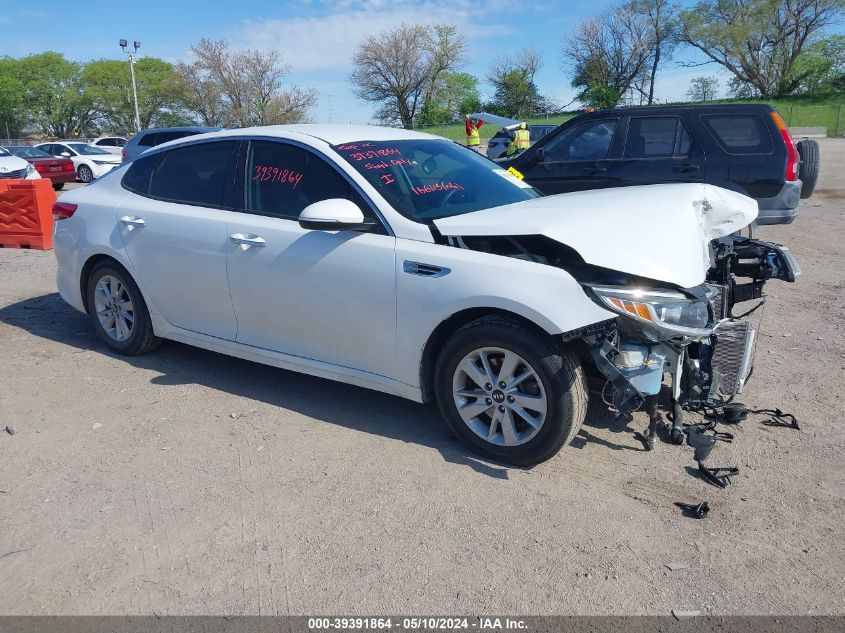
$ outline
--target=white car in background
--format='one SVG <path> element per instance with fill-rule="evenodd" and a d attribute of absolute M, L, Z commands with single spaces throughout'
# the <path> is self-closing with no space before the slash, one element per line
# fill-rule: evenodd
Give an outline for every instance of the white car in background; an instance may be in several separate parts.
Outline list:
<path fill-rule="evenodd" d="M 45 142 L 35 146 L 56 157 L 65 157 L 71 159 L 76 169 L 78 180 L 84 183 L 89 183 L 93 180 L 107 173 L 121 164 L 121 157 L 87 143 L 73 141 Z"/>
<path fill-rule="evenodd" d="M 528 466 L 549 458 L 574 437 L 587 414 L 587 375 L 603 386 L 602 398 L 623 416 L 645 405 L 654 426 L 662 379 L 669 372 L 675 412 L 671 439 L 683 440 L 682 406 L 733 398 L 750 374 L 755 337 L 750 321 L 732 317 L 733 303 L 761 296 L 763 279 L 795 280 L 797 266 L 786 248 L 737 235 L 757 217 L 757 203 L 746 196 L 705 184 L 653 185 L 545 196 L 487 159 L 444 138 L 405 130 L 347 125 L 295 125 L 216 131 L 158 145 L 91 186 L 67 193 L 54 205 L 58 289 L 64 301 L 90 316 L 93 328 L 114 351 L 131 356 L 152 350 L 165 338 L 249 360 L 378 390 L 422 402 L 435 401 L 453 432 L 473 450 L 495 459 Z M 756 286 L 734 284 L 735 275 L 754 278 Z M 324 388 L 311 384 L 309 397 L 319 398 Z"/>
<path fill-rule="evenodd" d="M 12 154 L 4 148 L 0 147 L 0 179 L 40 179 L 40 175 L 31 163 Z"/>
<path fill-rule="evenodd" d="M 122 152 L 122 148 L 126 145 L 127 141 L 126 137 L 112 136 L 104 136 L 91 141 L 91 145 L 95 146 L 108 152 L 120 156 Z"/>

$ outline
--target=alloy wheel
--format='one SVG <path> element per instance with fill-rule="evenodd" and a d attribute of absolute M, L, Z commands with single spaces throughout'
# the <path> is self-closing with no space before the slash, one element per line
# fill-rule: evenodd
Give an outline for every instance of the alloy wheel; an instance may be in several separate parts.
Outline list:
<path fill-rule="evenodd" d="M 94 306 L 99 323 L 107 335 L 114 340 L 120 342 L 126 341 L 131 335 L 134 327 L 135 317 L 134 307 L 127 286 L 117 277 L 110 275 L 105 275 L 97 281 L 94 293 Z"/>
<path fill-rule="evenodd" d="M 524 444 L 536 436 L 545 421 L 548 404 L 545 390 L 537 372 L 525 359 L 510 350 L 494 347 L 484 347 L 472 351 L 458 363 L 453 376 L 453 399 L 458 413 L 466 425 L 477 435 L 486 441 L 501 446 L 516 446 Z"/>

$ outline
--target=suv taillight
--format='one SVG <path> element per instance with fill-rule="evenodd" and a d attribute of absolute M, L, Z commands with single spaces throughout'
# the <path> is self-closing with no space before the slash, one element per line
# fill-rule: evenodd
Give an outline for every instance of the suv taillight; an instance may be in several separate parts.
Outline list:
<path fill-rule="evenodd" d="M 55 221 L 67 219 L 73 216 L 78 207 L 76 204 L 61 202 L 55 202 L 52 209 L 54 222 Z"/>
<path fill-rule="evenodd" d="M 787 154 L 787 160 L 785 176 L 785 181 L 795 181 L 798 177 L 800 157 L 794 142 L 782 117 L 774 110 L 771 115 L 779 131 L 784 142 Z"/>
<path fill-rule="evenodd" d="M 127 150 L 125 148 L 121 150 L 121 156 L 124 161 L 127 158 L 128 154 Z"/>

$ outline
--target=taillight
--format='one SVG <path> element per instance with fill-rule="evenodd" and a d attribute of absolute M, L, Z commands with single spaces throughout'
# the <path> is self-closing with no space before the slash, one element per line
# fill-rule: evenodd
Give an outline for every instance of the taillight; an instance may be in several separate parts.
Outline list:
<path fill-rule="evenodd" d="M 798 177 L 800 157 L 794 142 L 782 117 L 774 110 L 771 115 L 781 135 L 785 145 L 787 154 L 787 161 L 785 175 L 786 181 L 794 181 Z"/>
<path fill-rule="evenodd" d="M 121 156 L 124 161 L 127 158 L 128 154 L 127 150 L 125 148 L 121 150 Z"/>
<path fill-rule="evenodd" d="M 70 161 L 67 162 L 62 165 L 62 169 L 64 171 L 74 171 L 74 164 Z"/>
<path fill-rule="evenodd" d="M 57 201 L 52 207 L 54 221 L 67 219 L 73 216 L 78 207 L 79 206 L 75 204 Z"/>
<path fill-rule="evenodd" d="M 47 166 L 44 165 L 39 163 L 34 165 L 35 169 L 40 173 L 44 172 L 48 170 Z"/>

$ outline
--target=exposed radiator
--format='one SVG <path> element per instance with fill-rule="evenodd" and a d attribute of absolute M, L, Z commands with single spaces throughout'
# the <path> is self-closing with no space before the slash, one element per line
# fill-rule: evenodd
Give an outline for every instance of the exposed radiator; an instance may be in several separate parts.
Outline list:
<path fill-rule="evenodd" d="M 729 398 L 741 392 L 752 368 L 756 341 L 756 332 L 748 321 L 740 320 L 729 320 L 719 325 L 714 332 L 715 340 L 711 360 L 711 385 L 708 398 L 711 402 L 721 399 Z"/>

